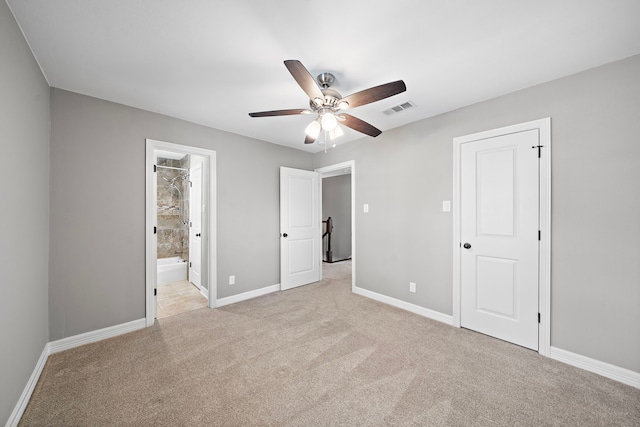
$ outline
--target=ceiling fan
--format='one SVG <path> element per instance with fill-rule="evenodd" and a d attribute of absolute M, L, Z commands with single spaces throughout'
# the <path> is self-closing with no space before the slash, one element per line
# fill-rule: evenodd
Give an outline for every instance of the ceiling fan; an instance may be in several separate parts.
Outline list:
<path fill-rule="evenodd" d="M 377 86 L 343 97 L 336 91 L 330 88 L 335 81 L 335 76 L 330 73 L 322 73 L 317 78 L 317 82 L 299 60 L 285 60 L 284 64 L 297 82 L 310 99 L 310 109 L 288 109 L 249 113 L 250 117 L 261 117 L 295 115 L 317 113 L 318 117 L 307 126 L 304 144 L 311 144 L 316 141 L 322 130 L 332 133 L 339 129 L 338 123 L 370 136 L 375 137 L 381 134 L 380 130 L 368 123 L 342 111 L 378 101 L 400 93 L 406 91 L 406 84 L 401 80 L 395 81 Z"/>

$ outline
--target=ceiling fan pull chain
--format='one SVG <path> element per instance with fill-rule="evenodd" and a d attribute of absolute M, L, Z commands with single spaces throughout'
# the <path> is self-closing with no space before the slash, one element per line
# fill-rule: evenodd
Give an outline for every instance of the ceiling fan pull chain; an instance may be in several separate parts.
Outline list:
<path fill-rule="evenodd" d="M 329 141 L 328 140 L 328 132 L 326 129 L 324 132 L 324 149 L 325 155 L 327 152 L 327 146 Z"/>

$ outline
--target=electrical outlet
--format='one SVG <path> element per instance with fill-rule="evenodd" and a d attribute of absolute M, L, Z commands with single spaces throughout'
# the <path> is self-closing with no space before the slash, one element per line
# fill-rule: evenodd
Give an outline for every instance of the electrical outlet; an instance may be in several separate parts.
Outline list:
<path fill-rule="evenodd" d="M 409 285 L 409 289 L 411 293 L 416 293 L 416 283 L 414 282 L 410 282 Z"/>
<path fill-rule="evenodd" d="M 449 201 L 443 201 L 442 204 L 442 211 L 445 212 L 450 212 L 451 210 L 451 202 Z"/>
<path fill-rule="evenodd" d="M 363 211 L 364 213 L 368 213 L 369 211 L 369 206 L 368 204 L 364 204 L 363 207 Z"/>
<path fill-rule="evenodd" d="M 234 285 L 235 283 L 235 275 L 231 275 L 230 277 L 229 275 L 229 285 Z"/>

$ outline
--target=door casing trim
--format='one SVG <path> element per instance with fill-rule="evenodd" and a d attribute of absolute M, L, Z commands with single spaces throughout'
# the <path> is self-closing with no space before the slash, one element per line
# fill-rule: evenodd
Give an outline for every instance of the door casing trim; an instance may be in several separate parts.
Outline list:
<path fill-rule="evenodd" d="M 538 268 L 539 280 L 538 285 L 539 293 L 538 306 L 540 317 L 538 340 L 538 352 L 545 356 L 549 356 L 550 350 L 550 291 L 551 209 L 551 117 L 454 138 L 453 143 L 453 204 L 452 208 L 453 240 L 453 305 L 452 310 L 453 326 L 461 328 L 461 277 L 460 272 L 461 262 L 460 258 L 461 228 L 460 202 L 461 184 L 460 170 L 461 160 L 461 145 L 465 143 L 528 130 L 538 130 L 541 148 L 540 152 L 539 173 L 539 229 L 541 233 L 541 239 L 539 243 L 539 263 Z"/>

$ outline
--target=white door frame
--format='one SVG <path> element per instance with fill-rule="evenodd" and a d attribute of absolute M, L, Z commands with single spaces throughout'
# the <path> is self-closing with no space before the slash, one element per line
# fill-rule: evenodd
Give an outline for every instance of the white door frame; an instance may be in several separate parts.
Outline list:
<path fill-rule="evenodd" d="M 351 240 L 352 260 L 352 293 L 356 286 L 356 218 L 355 214 L 356 210 L 355 198 L 356 186 L 356 178 L 355 161 L 352 160 L 316 169 L 314 170 L 320 174 L 319 185 L 319 217 L 322 218 L 322 178 L 340 175 L 340 173 L 336 173 L 350 168 L 351 180 L 351 230 L 352 236 Z M 322 226 L 320 232 L 320 255 L 322 260 Z M 321 280 L 322 278 L 322 268 L 321 270 Z"/>
<path fill-rule="evenodd" d="M 156 175 L 153 168 L 156 163 L 156 150 L 162 150 L 204 157 L 203 170 L 203 202 L 206 212 L 202 219 L 202 236 L 203 240 L 202 255 L 202 270 L 206 269 L 206 276 L 208 291 L 208 304 L 209 308 L 215 308 L 217 299 L 217 276 L 216 215 L 216 152 L 211 150 L 182 145 L 150 139 L 146 139 L 146 244 L 146 326 L 152 326 L 155 320 L 156 310 L 156 300 L 153 295 L 157 284 L 157 236 L 154 232 L 154 227 L 157 227 L 157 210 Z"/>
<path fill-rule="evenodd" d="M 540 320 L 538 340 L 538 353 L 549 357 L 550 347 L 550 290 L 551 208 L 551 120 L 549 117 L 515 125 L 459 137 L 453 138 L 453 285 L 453 326 L 461 327 L 461 295 L 460 252 L 461 238 L 460 234 L 461 226 L 460 204 L 461 180 L 461 144 L 502 135 L 536 129 L 539 134 L 540 152 L 539 175 L 539 228 L 541 236 L 539 247 L 539 265 L 538 269 L 539 277 L 539 306 Z"/>

